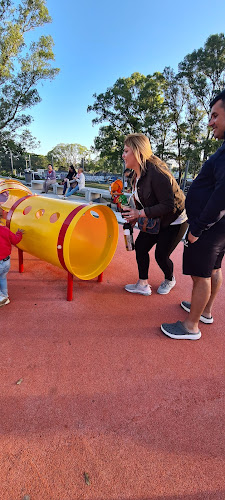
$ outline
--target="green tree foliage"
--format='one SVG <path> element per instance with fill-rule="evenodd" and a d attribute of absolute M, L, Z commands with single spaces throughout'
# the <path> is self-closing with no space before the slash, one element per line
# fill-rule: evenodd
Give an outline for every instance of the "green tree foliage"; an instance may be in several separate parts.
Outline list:
<path fill-rule="evenodd" d="M 139 132 L 144 129 L 149 133 L 149 129 L 154 128 L 155 122 L 155 116 L 159 113 L 158 109 L 162 101 L 161 92 L 164 82 L 164 78 L 160 73 L 156 73 L 152 76 L 149 75 L 145 76 L 139 73 L 134 73 L 128 78 L 119 78 L 113 86 L 107 90 L 105 94 L 98 95 L 94 94 L 95 102 L 93 105 L 88 107 L 88 112 L 93 111 L 98 115 L 93 121 L 93 124 L 101 123 L 107 121 L 115 128 L 122 131 L 124 135 L 135 132 Z"/>
<path fill-rule="evenodd" d="M 94 94 L 94 104 L 88 107 L 88 111 L 96 114 L 92 124 L 101 124 L 98 137 L 95 138 L 95 147 L 103 160 L 111 165 L 111 171 L 118 171 L 118 167 L 121 163 L 121 158 L 124 138 L 128 133 L 141 132 L 147 135 L 151 141 L 154 152 L 166 161 L 174 160 L 178 165 L 180 179 L 185 168 L 186 161 L 189 160 L 190 164 L 189 170 L 194 175 L 198 172 L 203 160 L 218 148 L 218 142 L 213 139 L 210 131 L 207 127 L 208 116 L 210 108 L 210 102 L 214 96 L 225 87 L 225 34 L 216 34 L 209 37 L 203 47 L 187 55 L 179 65 L 179 70 L 177 74 L 170 67 L 166 67 L 162 73 L 157 72 L 152 75 L 145 76 L 139 73 L 133 73 L 129 78 L 119 78 L 111 88 L 98 95 Z"/>
<path fill-rule="evenodd" d="M 112 125 L 100 127 L 99 135 L 95 139 L 95 148 L 100 154 L 100 159 L 103 160 L 104 170 L 110 172 L 114 173 L 121 172 L 121 166 L 122 162 L 121 158 L 124 145 L 124 135 L 120 131 L 115 129 Z"/>
<path fill-rule="evenodd" d="M 30 152 L 34 149 L 38 148 L 40 145 L 40 141 L 37 141 L 37 139 L 33 137 L 29 130 L 28 129 L 24 129 L 22 133 L 18 136 L 17 140 L 21 145 L 26 152 Z"/>
<path fill-rule="evenodd" d="M 179 172 L 181 176 L 182 166 L 184 159 L 182 153 L 182 148 L 186 138 L 186 134 L 187 126 L 184 115 L 184 108 L 187 101 L 187 96 L 185 87 L 181 79 L 179 80 L 176 74 L 169 66 L 164 69 L 164 75 L 166 82 L 164 93 L 165 105 L 167 111 L 167 115 L 170 126 L 168 130 L 170 134 L 170 151 L 167 152 L 167 157 L 175 159 L 179 167 Z"/>
<path fill-rule="evenodd" d="M 48 161 L 51 163 L 53 159 L 54 166 L 58 167 L 62 166 L 67 169 L 71 165 L 78 166 L 82 164 L 83 159 L 87 161 L 90 156 L 90 151 L 86 147 L 76 143 L 72 144 L 59 144 L 50 151 L 47 154 Z"/>
<path fill-rule="evenodd" d="M 196 112 L 201 118 L 201 121 L 204 125 L 204 133 L 201 127 L 201 133 L 196 138 L 196 142 L 201 143 L 202 153 L 202 159 L 204 160 L 217 149 L 218 145 L 215 141 L 211 139 L 212 135 L 209 129 L 207 130 L 208 115 L 210 110 L 210 102 L 214 96 L 225 88 L 225 35 L 222 33 L 209 36 L 205 43 L 203 48 L 198 49 L 187 55 L 179 65 L 179 70 L 178 77 L 185 80 L 188 91 L 188 99 L 191 99 L 194 104 Z"/>
<path fill-rule="evenodd" d="M 17 171 L 22 173 L 26 168 L 30 154 L 29 153 L 32 149 L 36 149 L 40 144 L 31 134 L 29 130 L 25 129 L 20 135 L 14 134 L 10 131 L 5 131 L 0 134 L 0 152 L 1 166 L 2 170 L 6 173 L 11 173 L 11 154 L 12 156 L 13 166 Z M 45 167 L 47 164 L 47 157 L 42 157 L 45 158 Z M 31 155 L 36 157 L 43 158 L 39 155 Z M 37 165 L 37 168 L 43 168 L 42 165 Z M 35 171 L 36 169 L 32 162 L 32 167 Z"/>
<path fill-rule="evenodd" d="M 182 161 L 180 170 L 180 174 L 182 174 L 186 161 L 189 160 L 189 174 L 196 175 L 201 165 L 202 161 L 202 138 L 205 132 L 206 128 L 203 124 L 204 112 L 201 112 L 195 102 L 190 99 L 186 104 L 185 117 L 186 128 L 185 129 L 185 139 L 183 142 L 181 150 L 182 154 Z"/>
<path fill-rule="evenodd" d="M 0 170 L 2 174 L 11 175 L 12 173 L 12 167 L 11 158 L 13 163 L 13 168 L 18 170 L 22 172 L 25 168 L 25 151 L 23 147 L 20 143 L 15 142 L 8 134 L 0 135 Z"/>
<path fill-rule="evenodd" d="M 31 31 L 51 21 L 47 8 L 45 4 L 45 0 L 23 0 L 19 3 L 12 0 L 1 0 L 0 3 L 0 130 L 15 130 L 19 127 L 28 125 L 31 121 L 31 116 L 24 113 L 26 109 L 30 109 L 34 105 L 38 103 L 41 99 L 36 87 L 41 82 L 46 79 L 53 79 L 59 71 L 57 68 L 52 68 L 51 64 L 54 59 L 53 46 L 53 39 L 49 36 L 41 36 L 38 41 L 32 43 L 28 46 L 26 42 L 26 34 Z"/>
<path fill-rule="evenodd" d="M 113 86 L 107 89 L 106 93 L 98 95 L 94 94 L 95 101 L 93 105 L 88 107 L 88 112 L 95 112 L 97 117 L 93 119 L 93 124 L 98 124 L 108 122 L 108 124 L 100 127 L 99 135 L 95 141 L 95 149 L 100 152 L 102 158 L 109 158 L 111 163 L 111 170 L 116 172 L 121 164 L 121 158 L 124 138 L 126 134 L 137 132 L 143 132 L 154 139 L 158 137 L 158 120 L 160 116 L 160 110 L 163 103 L 162 90 L 165 83 L 163 75 L 160 73 L 145 76 L 139 73 L 134 73 L 128 78 L 119 78 Z"/>
<path fill-rule="evenodd" d="M 46 169 L 48 164 L 48 160 L 46 156 L 42 155 L 32 154 L 30 154 L 30 162 L 32 170 L 36 171 L 39 169 Z M 28 158 L 27 154 L 26 156 L 26 160 Z"/>
<path fill-rule="evenodd" d="M 193 95 L 204 110 L 207 115 L 209 111 L 209 104 L 213 97 L 225 87 L 225 37 L 223 33 L 212 35 L 206 40 L 204 47 L 194 51 L 186 56 L 183 61 L 179 64 L 179 76 L 185 76 L 189 90 Z"/>

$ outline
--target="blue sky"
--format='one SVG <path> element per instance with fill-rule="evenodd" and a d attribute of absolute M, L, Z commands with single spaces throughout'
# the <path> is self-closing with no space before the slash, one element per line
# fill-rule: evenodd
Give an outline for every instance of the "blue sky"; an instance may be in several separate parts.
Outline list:
<path fill-rule="evenodd" d="M 92 120 L 95 115 L 87 112 L 87 106 L 93 104 L 93 94 L 104 92 L 120 77 L 128 77 L 135 71 L 146 75 L 163 70 L 165 66 L 171 66 L 176 72 L 178 63 L 189 53 L 203 46 L 210 34 L 223 33 L 225 24 L 225 0 L 219 0 L 214 4 L 208 0 L 190 0 L 184 3 L 180 0 L 162 1 L 143 0 L 138 2 L 133 0 L 117 0 L 113 2 L 85 0 L 67 0 L 63 2 L 55 0 L 47 0 L 46 4 L 53 21 L 49 24 L 33 33 L 32 38 L 48 33 L 54 38 L 55 66 L 60 68 L 60 74 L 51 82 L 44 82 L 38 89 L 43 102 L 30 110 L 34 120 L 30 128 L 32 134 L 42 143 L 36 153 L 45 154 L 59 143 L 79 143 L 89 148 L 94 142 L 94 138 L 98 133 L 98 126 L 92 127 Z"/>

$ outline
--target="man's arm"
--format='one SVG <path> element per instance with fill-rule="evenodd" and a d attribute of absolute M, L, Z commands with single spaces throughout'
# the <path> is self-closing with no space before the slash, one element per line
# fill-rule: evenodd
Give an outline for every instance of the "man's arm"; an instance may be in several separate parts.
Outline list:
<path fill-rule="evenodd" d="M 216 179 L 215 188 L 208 201 L 201 213 L 200 216 L 190 223 L 190 231 L 194 236 L 199 237 L 204 230 L 209 229 L 213 225 L 219 221 L 225 214 L 225 159 L 223 154 L 222 158 L 218 159 L 217 164 L 215 169 L 215 173 Z"/>

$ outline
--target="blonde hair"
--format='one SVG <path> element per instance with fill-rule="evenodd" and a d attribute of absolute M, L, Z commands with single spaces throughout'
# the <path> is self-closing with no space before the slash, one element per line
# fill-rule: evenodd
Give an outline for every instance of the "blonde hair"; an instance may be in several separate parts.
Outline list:
<path fill-rule="evenodd" d="M 126 146 L 130 147 L 136 159 L 140 165 L 141 170 L 146 171 L 146 161 L 149 160 L 153 164 L 165 175 L 172 177 L 172 175 L 168 168 L 166 164 L 161 160 L 157 156 L 153 155 L 150 142 L 147 136 L 141 133 L 134 133 L 126 136 L 124 143 Z"/>
<path fill-rule="evenodd" d="M 148 138 L 144 134 L 138 133 L 134 133 L 126 136 L 124 143 L 126 146 L 130 147 L 132 151 L 142 170 L 146 170 L 146 160 L 150 159 L 152 155 L 152 151 L 150 142 Z"/>

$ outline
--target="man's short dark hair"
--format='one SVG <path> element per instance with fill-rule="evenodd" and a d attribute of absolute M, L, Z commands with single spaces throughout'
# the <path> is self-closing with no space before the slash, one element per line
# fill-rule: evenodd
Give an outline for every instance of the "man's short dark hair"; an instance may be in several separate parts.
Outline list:
<path fill-rule="evenodd" d="M 216 104 L 217 101 L 222 100 L 224 109 L 225 107 L 225 89 L 217 95 L 210 103 L 210 110 L 214 104 Z"/>

